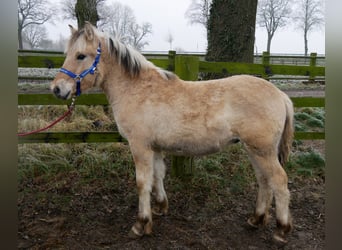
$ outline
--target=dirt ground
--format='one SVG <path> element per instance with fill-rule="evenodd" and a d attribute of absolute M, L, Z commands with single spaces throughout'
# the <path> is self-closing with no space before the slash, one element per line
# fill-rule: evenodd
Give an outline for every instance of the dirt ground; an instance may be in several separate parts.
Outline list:
<path fill-rule="evenodd" d="M 246 222 L 253 211 L 256 197 L 256 184 L 252 183 L 248 189 L 241 193 L 233 194 L 228 192 L 217 194 L 217 197 L 209 197 L 205 191 L 190 195 L 186 192 L 178 191 L 169 191 L 172 180 L 171 176 L 166 178 L 166 188 L 169 198 L 170 207 L 168 215 L 160 217 L 154 216 L 153 234 L 134 241 L 128 237 L 128 232 L 135 220 L 137 211 L 137 197 L 134 181 L 120 180 L 113 178 L 113 183 L 109 184 L 99 179 L 86 184 L 76 171 L 67 175 L 63 174 L 56 176 L 54 185 L 43 179 L 37 178 L 19 185 L 18 212 L 19 220 L 18 249 L 280 249 L 324 249 L 325 243 L 324 177 L 297 178 L 290 180 L 289 187 L 292 197 L 290 206 L 294 222 L 294 230 L 288 238 L 288 244 L 284 246 L 277 245 L 272 239 L 272 233 L 275 228 L 274 205 L 271 212 L 272 218 L 268 228 L 251 229 Z"/>

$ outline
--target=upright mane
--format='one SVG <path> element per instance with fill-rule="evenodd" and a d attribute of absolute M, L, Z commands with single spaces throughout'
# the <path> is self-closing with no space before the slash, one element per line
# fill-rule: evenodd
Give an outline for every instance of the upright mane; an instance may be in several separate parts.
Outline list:
<path fill-rule="evenodd" d="M 102 38 L 105 42 L 111 57 L 120 65 L 122 66 L 125 71 L 133 78 L 138 76 L 142 70 L 150 68 L 155 69 L 159 72 L 162 77 L 168 80 L 172 79 L 176 76 L 173 73 L 163 70 L 157 67 L 150 62 L 138 51 L 132 47 L 121 42 L 119 39 L 108 36 L 107 34 L 98 30 L 94 28 L 93 30 L 96 37 L 100 39 Z M 81 50 L 85 49 L 87 43 L 85 39 L 78 39 L 87 31 L 83 28 L 73 32 L 67 47 L 66 52 L 70 51 L 72 49 L 77 49 Z M 98 46 L 96 39 L 93 39 L 94 47 Z"/>
<path fill-rule="evenodd" d="M 133 48 L 128 45 L 123 44 L 122 42 L 115 38 L 107 37 L 107 39 L 111 56 L 115 58 L 116 59 L 118 64 L 122 66 L 125 70 L 128 73 L 133 77 L 135 77 L 139 75 L 141 70 L 143 69 L 150 68 L 156 68 L 153 64 L 148 61 L 142 54 Z"/>

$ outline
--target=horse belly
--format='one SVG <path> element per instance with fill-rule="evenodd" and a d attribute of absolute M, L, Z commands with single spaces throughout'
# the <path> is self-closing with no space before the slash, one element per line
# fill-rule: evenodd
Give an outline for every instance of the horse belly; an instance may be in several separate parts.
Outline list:
<path fill-rule="evenodd" d="M 153 149 L 158 151 L 162 151 L 173 154 L 178 155 L 205 155 L 214 153 L 218 152 L 227 145 L 237 142 L 237 138 L 232 137 L 230 134 L 226 133 L 226 135 L 222 134 L 218 134 L 215 136 L 209 134 L 190 134 L 192 135 L 180 134 L 179 136 L 175 135 L 170 138 L 160 138 L 154 141 L 153 145 Z"/>

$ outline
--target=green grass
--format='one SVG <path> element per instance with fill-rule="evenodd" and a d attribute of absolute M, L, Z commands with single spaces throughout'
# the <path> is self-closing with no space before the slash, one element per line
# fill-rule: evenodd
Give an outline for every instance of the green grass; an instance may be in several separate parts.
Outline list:
<path fill-rule="evenodd" d="M 290 161 L 286 166 L 287 170 L 293 174 L 291 175 L 313 176 L 324 176 L 325 174 L 325 160 L 319 153 L 309 150 L 306 152 L 296 153 L 292 155 Z"/>
<path fill-rule="evenodd" d="M 294 113 L 295 121 L 295 130 L 298 131 L 324 131 L 325 123 L 325 112 L 324 108 L 297 108 L 295 114 Z"/>
<path fill-rule="evenodd" d="M 100 178 L 111 175 L 125 175 L 134 176 L 134 166 L 130 152 L 128 147 L 122 144 L 108 144 L 104 143 L 98 144 L 22 144 L 18 145 L 18 152 L 19 180 L 27 178 L 36 178 L 42 176 L 49 178 L 61 173 L 76 171 L 84 178 Z"/>

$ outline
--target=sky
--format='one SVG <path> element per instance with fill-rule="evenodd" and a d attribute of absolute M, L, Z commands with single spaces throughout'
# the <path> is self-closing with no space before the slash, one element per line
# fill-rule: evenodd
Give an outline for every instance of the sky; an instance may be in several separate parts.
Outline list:
<path fill-rule="evenodd" d="M 132 8 L 136 17 L 137 23 L 148 22 L 152 24 L 152 34 L 146 39 L 151 43 L 144 47 L 143 51 L 169 51 L 170 45 L 166 40 L 167 35 L 171 33 L 174 39 L 172 45 L 172 49 L 179 48 L 187 52 L 206 52 L 206 31 L 201 25 L 190 25 L 189 20 L 185 18 L 185 13 L 191 3 L 191 0 L 106 0 L 107 3 L 117 1 Z M 304 45 L 302 33 L 291 25 L 276 32 L 273 38 L 271 48 L 271 53 L 304 54 Z M 67 25 L 71 24 L 77 27 L 76 21 L 70 20 L 65 21 L 58 17 L 54 25 L 47 23 L 49 39 L 57 39 L 61 36 L 67 37 L 71 34 Z M 324 28 L 313 32 L 309 34 L 309 52 L 316 52 L 319 54 L 325 54 L 325 37 Z M 260 53 L 266 50 L 267 38 L 266 30 L 262 28 L 256 27 L 256 33 L 255 52 Z"/>

